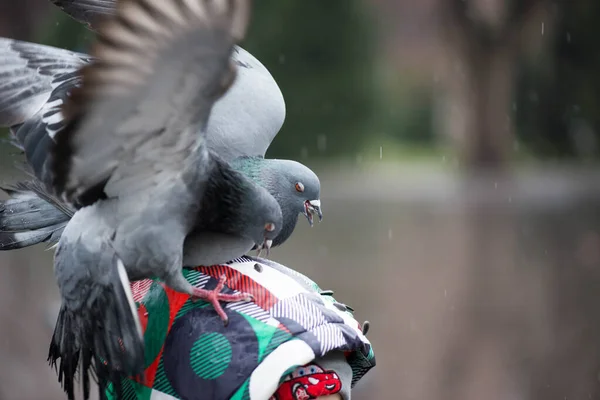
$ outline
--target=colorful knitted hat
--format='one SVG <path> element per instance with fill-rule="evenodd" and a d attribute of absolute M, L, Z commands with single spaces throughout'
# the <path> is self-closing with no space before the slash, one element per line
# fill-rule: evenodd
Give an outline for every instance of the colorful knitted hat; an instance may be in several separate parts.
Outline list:
<path fill-rule="evenodd" d="M 268 260 L 243 257 L 224 265 L 185 269 L 184 274 L 189 282 L 198 287 L 213 289 L 223 274 L 227 276 L 226 291 L 234 292 L 238 291 L 252 293 L 256 301 L 229 303 L 224 308 L 229 318 L 229 325 L 225 326 L 212 307 L 206 302 L 193 300 L 187 295 L 172 291 L 156 280 L 146 280 L 133 282 L 131 287 L 144 331 L 145 349 L 145 373 L 142 381 L 127 379 L 122 382 L 125 400 L 171 400 L 175 399 L 196 400 L 270 400 L 280 386 L 290 386 L 286 382 L 298 382 L 300 374 L 317 373 L 307 383 L 334 378 L 328 365 L 347 365 L 348 373 L 339 372 L 336 376 L 342 386 L 345 379 L 340 374 L 350 378 L 346 385 L 352 387 L 375 365 L 375 358 L 370 341 L 363 335 L 361 325 L 354 319 L 350 308 L 335 301 L 330 291 L 322 291 L 314 282 L 298 272 Z M 339 392 L 345 400 L 350 400 L 350 387 L 344 387 Z M 306 396 L 316 389 L 304 383 Z M 115 399 L 111 385 L 106 391 L 109 399 Z M 332 387 L 332 382 L 312 386 Z M 279 396 L 286 391 L 278 390 Z"/>

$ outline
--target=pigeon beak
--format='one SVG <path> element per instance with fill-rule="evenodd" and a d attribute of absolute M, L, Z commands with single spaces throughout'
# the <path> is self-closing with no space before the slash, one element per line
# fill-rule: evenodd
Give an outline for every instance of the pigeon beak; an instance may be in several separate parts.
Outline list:
<path fill-rule="evenodd" d="M 309 203 L 312 207 L 314 212 L 316 212 L 319 218 L 319 222 L 321 222 L 323 218 L 323 216 L 321 208 L 321 204 L 320 200 L 313 200 L 309 201 Z"/>
<path fill-rule="evenodd" d="M 304 211 L 303 213 L 307 219 L 311 227 L 313 226 L 313 214 L 317 214 L 319 218 L 319 222 L 322 222 L 323 216 L 321 209 L 321 205 L 320 200 L 307 200 L 304 204 Z"/>
<path fill-rule="evenodd" d="M 258 246 L 257 249 L 257 257 L 260 257 L 262 253 L 263 250 L 266 250 L 266 256 L 268 257 L 270 253 L 270 249 L 272 245 L 273 241 L 274 240 L 265 240 L 262 245 Z"/>

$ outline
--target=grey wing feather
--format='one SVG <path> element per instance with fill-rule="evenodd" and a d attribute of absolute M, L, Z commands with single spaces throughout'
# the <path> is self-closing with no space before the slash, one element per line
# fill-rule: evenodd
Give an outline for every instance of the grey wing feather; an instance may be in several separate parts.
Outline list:
<path fill-rule="evenodd" d="M 204 138 L 197 134 L 197 126 L 205 124 L 213 104 L 227 89 L 235 78 L 235 70 L 229 61 L 234 42 L 243 37 L 249 21 L 249 2 L 242 0 L 186 0 L 149 0 L 143 1 L 125 0 L 119 3 L 118 18 L 108 19 L 92 52 L 96 60 L 82 69 L 83 82 L 81 87 L 73 91 L 63 110 L 64 116 L 70 123 L 56 135 L 53 158 L 54 188 L 72 201 L 95 201 L 103 190 L 109 196 L 123 194 L 105 191 L 105 184 L 113 177 L 118 180 L 134 175 L 141 181 L 148 178 L 148 186 L 157 184 L 151 177 L 161 175 L 163 180 L 180 173 L 182 167 L 202 143 Z"/>
<path fill-rule="evenodd" d="M 116 0 L 52 0 L 50 1 L 74 19 L 86 25 L 92 30 L 96 30 L 101 21 L 107 17 L 114 14 Z"/>
<path fill-rule="evenodd" d="M 28 43 L 0 37 L 0 126 L 9 127 L 22 123 L 36 114 L 46 104 L 57 84 L 53 83 L 59 75 L 71 73 L 81 67 L 89 60 L 89 56 L 47 46 Z"/>
<path fill-rule="evenodd" d="M 0 126 L 11 128 L 14 145 L 23 151 L 37 178 L 46 184 L 50 182 L 48 167 L 48 150 L 54 134 L 63 126 L 61 107 L 71 89 L 80 83 L 77 70 L 90 61 L 90 56 L 52 47 L 8 39 L 0 37 Z"/>
<path fill-rule="evenodd" d="M 280 89 L 275 80 L 266 68 L 251 54 L 237 45 L 232 56 L 238 67 L 238 75 L 232 87 L 215 105 L 211 114 L 207 131 L 208 146 L 228 162 L 240 156 L 264 156 L 271 143 L 282 127 L 286 116 L 286 108 L 284 99 Z M 114 13 L 115 0 L 51 0 L 61 9 L 75 19 L 85 24 L 93 30 L 97 30 L 102 19 Z"/>
<path fill-rule="evenodd" d="M 248 52 L 242 48 L 236 46 L 233 56 L 234 61 L 238 66 L 238 77 L 227 93 L 215 104 L 208 123 L 207 134 L 208 146 L 227 161 L 243 156 L 264 156 L 271 143 L 283 125 L 286 115 L 286 108 L 284 98 L 279 87 L 267 68 Z"/>
<path fill-rule="evenodd" d="M 13 186 L 0 188 L 11 197 L 7 200 L 0 202 L 0 250 L 9 250 L 27 247 L 38 243 L 45 242 L 51 245 L 57 243 L 67 223 L 74 213 L 74 210 L 46 192 L 42 184 L 36 181 L 20 182 Z"/>

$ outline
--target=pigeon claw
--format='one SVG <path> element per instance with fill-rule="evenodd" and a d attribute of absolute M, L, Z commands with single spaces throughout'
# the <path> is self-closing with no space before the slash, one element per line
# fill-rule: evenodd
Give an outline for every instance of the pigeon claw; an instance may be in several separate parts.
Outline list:
<path fill-rule="evenodd" d="M 192 295 L 194 302 L 200 299 L 205 301 L 211 303 L 217 313 L 227 327 L 229 320 L 223 308 L 220 303 L 221 302 L 253 301 L 254 297 L 248 293 L 243 293 L 231 294 L 221 293 L 224 287 L 226 280 L 226 275 L 222 275 L 216 287 L 212 290 L 198 288 L 194 288 Z"/>

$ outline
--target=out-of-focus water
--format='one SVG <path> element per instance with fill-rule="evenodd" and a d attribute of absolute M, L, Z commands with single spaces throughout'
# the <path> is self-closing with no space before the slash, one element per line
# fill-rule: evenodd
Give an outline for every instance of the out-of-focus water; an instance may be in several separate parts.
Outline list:
<path fill-rule="evenodd" d="M 484 175 L 464 181 L 446 173 L 367 170 L 341 173 L 339 168 L 321 169 L 325 219 L 311 230 L 302 216 L 294 236 L 280 249 L 275 249 L 271 257 L 315 279 L 322 288 L 335 290 L 335 298 L 354 307 L 357 319 L 371 321 L 370 337 L 379 363 L 356 387 L 353 399 L 599 399 L 600 327 L 597 308 L 600 304 L 600 174 L 593 171 L 541 170 L 518 175 L 514 181 Z M 51 253 L 38 248 L 10 253 L 0 253 L 0 355 L 0 399 L 62 399 L 54 372 L 46 364 L 47 347 L 52 330 L 54 306 L 57 294 L 52 275 Z"/>

